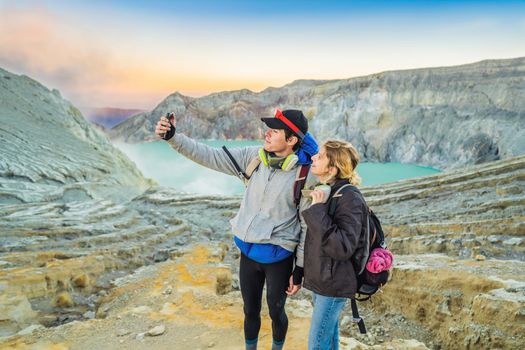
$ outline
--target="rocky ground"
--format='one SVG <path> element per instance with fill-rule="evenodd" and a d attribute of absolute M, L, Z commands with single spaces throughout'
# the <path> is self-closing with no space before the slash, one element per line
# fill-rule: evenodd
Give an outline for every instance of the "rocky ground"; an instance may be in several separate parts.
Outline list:
<path fill-rule="evenodd" d="M 1 242 L 0 247 L 0 327 L 3 347 L 25 349 L 195 348 L 242 349 L 242 305 L 237 282 L 238 252 L 232 244 L 228 222 L 239 206 L 239 197 L 196 196 L 177 193 L 165 188 L 153 188 L 125 204 L 105 200 L 64 203 L 60 202 L 4 205 L 0 207 Z M 405 349 L 516 349 L 525 345 L 525 261 L 524 250 L 525 156 L 441 174 L 363 189 L 366 198 L 383 222 L 390 246 L 396 256 L 392 279 L 382 291 L 360 307 L 370 333 L 362 337 L 350 319 L 350 309 L 345 309 L 341 322 L 342 344 L 344 348 Z M 287 348 L 304 350 L 311 306 L 309 293 L 303 290 L 286 305 L 291 320 Z M 266 346 L 270 340 L 270 326 L 266 312 L 260 341 Z M 147 335 L 149 330 L 163 334 L 156 336 Z"/>
<path fill-rule="evenodd" d="M 242 301 L 234 276 L 232 280 L 231 265 L 224 261 L 230 250 L 227 245 L 215 242 L 204 245 L 194 245 L 178 252 L 168 261 L 139 269 L 134 274 L 115 280 L 116 287 L 102 300 L 97 313 L 97 318 L 81 322 L 77 321 L 54 328 L 36 327 L 28 328 L 16 335 L 5 340 L 0 348 L 21 349 L 209 349 L 243 349 L 242 318 Z M 286 349 L 306 349 L 311 304 L 304 295 L 289 299 L 287 306 L 290 319 L 290 326 Z M 388 328 L 384 325 L 375 327 L 369 336 L 360 341 L 347 336 L 341 338 L 342 349 L 428 349 L 423 343 L 415 340 L 390 340 Z M 266 349 L 271 347 L 271 327 L 267 309 L 264 307 L 260 341 L 260 347 Z M 352 334 L 351 324 L 342 324 L 346 334 Z M 367 343 L 378 343 L 371 348 Z"/>
<path fill-rule="evenodd" d="M 26 308 L 29 299 L 34 310 L 39 312 L 39 323 L 50 326 L 78 319 L 93 318 L 100 300 L 113 285 L 111 281 L 140 267 L 169 259 L 171 253 L 178 250 L 191 241 L 206 241 L 212 239 L 223 239 L 227 234 L 227 217 L 222 215 L 228 207 L 238 207 L 238 198 L 227 200 L 220 198 L 187 196 L 168 189 L 158 189 L 145 193 L 124 205 L 107 200 L 95 200 L 71 203 L 38 203 L 7 205 L 0 207 L 1 226 L 0 249 L 0 284 L 3 302 L 15 308 Z M 10 334 L 36 315 L 20 313 L 15 320 L 9 317 L 0 324 L 0 335 Z M 202 221 L 202 212 L 220 218 L 216 220 Z"/>

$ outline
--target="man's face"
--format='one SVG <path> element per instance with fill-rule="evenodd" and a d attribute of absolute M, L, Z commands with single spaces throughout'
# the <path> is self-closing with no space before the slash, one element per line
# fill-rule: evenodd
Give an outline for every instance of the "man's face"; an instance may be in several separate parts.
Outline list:
<path fill-rule="evenodd" d="M 266 152 L 281 153 L 287 150 L 288 145 L 286 141 L 285 131 L 282 129 L 273 129 L 269 128 L 265 133 L 264 149 Z"/>

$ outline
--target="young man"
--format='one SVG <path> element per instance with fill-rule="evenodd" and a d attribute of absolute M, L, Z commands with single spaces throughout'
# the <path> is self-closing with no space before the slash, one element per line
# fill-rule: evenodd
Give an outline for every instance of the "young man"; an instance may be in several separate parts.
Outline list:
<path fill-rule="evenodd" d="M 306 231 L 301 229 L 293 191 L 300 165 L 309 165 L 311 161 L 310 156 L 317 153 L 317 143 L 308 132 L 308 121 L 300 110 L 276 111 L 274 118 L 260 118 L 270 128 L 266 131 L 264 144 L 262 148 L 256 146 L 230 149 L 230 153 L 244 173 L 253 159 L 258 157 L 261 162 L 250 178 L 237 215 L 230 221 L 236 244 L 241 251 L 239 275 L 241 291 L 244 303 L 244 328 L 246 349 L 257 349 L 258 336 L 261 324 L 260 314 L 263 288 L 266 281 L 268 307 L 272 323 L 273 342 L 272 350 L 282 349 L 288 328 L 288 320 L 285 311 L 285 303 L 287 295 L 293 295 L 300 289 L 302 277 L 304 236 Z M 188 158 L 202 165 L 227 174 L 238 176 L 238 172 L 225 151 L 199 143 L 175 131 L 175 118 L 170 121 L 162 116 L 157 124 L 155 132 L 169 143 L 177 151 Z M 296 258 L 294 270 L 294 251 Z"/>

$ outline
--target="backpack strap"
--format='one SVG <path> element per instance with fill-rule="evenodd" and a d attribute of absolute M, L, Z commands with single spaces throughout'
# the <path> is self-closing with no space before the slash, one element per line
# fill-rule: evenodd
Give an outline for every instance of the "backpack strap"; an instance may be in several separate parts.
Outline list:
<path fill-rule="evenodd" d="M 246 183 L 247 180 L 249 180 L 249 178 L 246 173 L 242 171 L 239 165 L 226 147 L 226 146 L 223 145 L 222 148 L 225 152 L 231 161 L 235 168 L 237 172 L 237 176 Z"/>
<path fill-rule="evenodd" d="M 246 173 L 248 180 L 250 179 L 252 175 L 261 163 L 261 159 L 257 156 L 251 160 L 246 169 Z"/>
<path fill-rule="evenodd" d="M 376 244 L 379 246 L 384 249 L 387 249 L 387 246 L 385 242 L 384 233 L 381 225 L 379 220 L 373 211 L 369 208 L 369 213 L 370 219 L 373 223 L 374 231 L 374 238 L 375 239 L 370 242 Z"/>
<path fill-rule="evenodd" d="M 363 318 L 359 316 L 358 308 L 357 305 L 356 300 L 355 298 L 351 298 L 351 299 L 352 321 L 358 324 L 359 329 L 361 334 L 366 334 L 366 329 Z"/>
<path fill-rule="evenodd" d="M 299 205 L 302 194 L 302 189 L 303 189 L 306 182 L 308 173 L 310 169 L 310 165 L 309 164 L 307 165 L 301 165 L 297 171 L 296 175 L 296 179 L 295 179 L 293 192 L 294 194 L 294 202 L 298 207 Z"/>
<path fill-rule="evenodd" d="M 244 182 L 245 186 L 247 186 L 248 182 L 251 177 L 253 173 L 258 167 L 261 162 L 261 160 L 258 156 L 252 159 L 248 165 L 245 172 L 242 171 L 239 165 L 234 158 L 227 148 L 223 144 L 222 149 L 223 149 L 234 166 L 237 172 L 237 176 Z"/>
<path fill-rule="evenodd" d="M 337 198 L 341 197 L 341 196 L 349 190 L 349 189 L 354 186 L 350 184 L 346 184 L 341 187 L 331 196 L 330 201 L 328 215 L 332 217 L 334 215 L 337 205 Z"/>

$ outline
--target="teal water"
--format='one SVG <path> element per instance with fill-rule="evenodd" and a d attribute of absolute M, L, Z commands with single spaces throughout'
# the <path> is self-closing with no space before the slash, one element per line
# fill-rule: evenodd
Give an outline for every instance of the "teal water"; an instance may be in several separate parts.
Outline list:
<path fill-rule="evenodd" d="M 156 180 L 160 185 L 171 187 L 184 192 L 207 194 L 242 194 L 244 187 L 243 183 L 238 178 L 208 169 L 193 162 L 180 155 L 164 141 L 139 144 L 116 144 L 137 166 L 145 176 Z M 394 181 L 439 173 L 440 171 L 436 169 L 414 165 L 397 163 L 361 163 L 357 170 L 362 179 L 362 185 L 375 185 Z M 260 141 L 202 141 L 209 146 L 220 148 L 225 145 L 229 148 L 253 145 L 261 145 Z"/>

